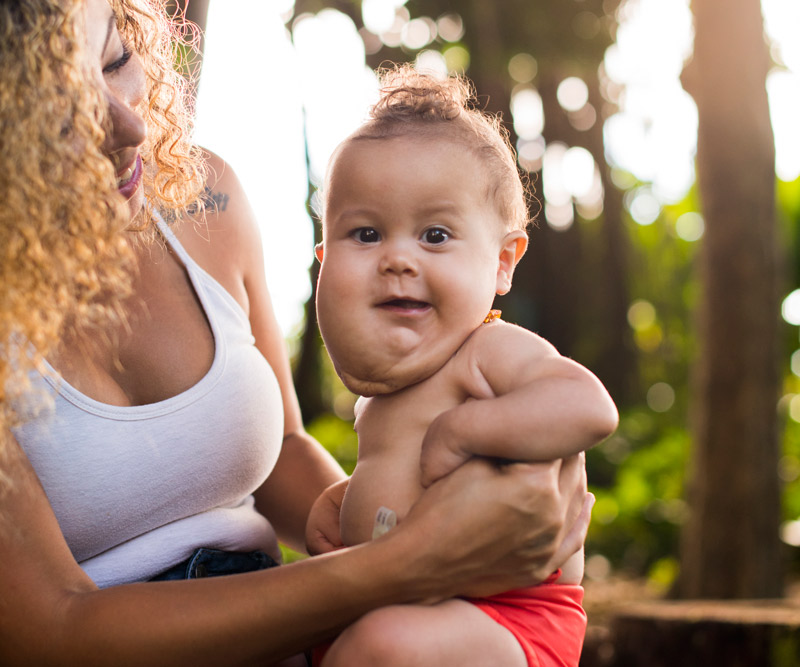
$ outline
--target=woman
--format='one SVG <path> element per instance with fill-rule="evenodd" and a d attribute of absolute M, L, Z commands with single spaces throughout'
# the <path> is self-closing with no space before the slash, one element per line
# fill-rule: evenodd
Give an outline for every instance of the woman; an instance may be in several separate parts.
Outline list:
<path fill-rule="evenodd" d="M 498 469 L 476 460 L 429 488 L 401 525 L 372 543 L 282 567 L 267 568 L 277 556 L 276 539 L 301 549 L 308 510 L 323 489 L 345 478 L 338 466 L 303 430 L 281 335 L 271 310 L 255 221 L 234 175 L 217 156 L 196 153 L 185 137 L 185 117 L 167 59 L 172 50 L 160 11 L 131 0 L 105 1 L 22 0 L 0 6 L 0 105 L 3 158 L 0 239 L 3 256 L 0 293 L 0 421 L 5 482 L 0 501 L 0 664 L 103 665 L 273 664 L 335 634 L 365 612 L 387 604 L 486 594 L 541 581 L 581 545 L 589 519 L 580 462 Z M 201 547 L 212 547 L 210 566 L 218 567 L 217 550 L 254 553 L 221 572 L 254 571 L 221 578 L 204 576 L 196 563 L 180 563 Z M 224 202 L 198 214 L 197 195 L 205 188 L 208 201 Z M 183 577 L 189 567 L 193 581 L 147 581 Z"/>

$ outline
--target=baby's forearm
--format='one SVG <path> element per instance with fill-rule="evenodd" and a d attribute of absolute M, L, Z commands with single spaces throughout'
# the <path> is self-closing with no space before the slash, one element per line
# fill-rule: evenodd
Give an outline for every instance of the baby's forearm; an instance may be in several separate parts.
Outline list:
<path fill-rule="evenodd" d="M 431 425 L 424 439 L 422 457 L 423 483 L 427 484 L 450 472 L 467 458 L 477 456 L 523 462 L 549 461 L 568 457 L 597 445 L 615 430 L 618 418 L 616 408 L 602 385 L 590 375 L 590 381 L 585 377 L 542 379 L 495 398 L 468 401 L 440 415 Z"/>
<path fill-rule="evenodd" d="M 584 382 L 559 379 L 553 382 L 542 381 L 497 398 L 467 402 L 442 415 L 441 420 L 447 422 L 448 438 L 459 441 L 463 449 L 471 454 L 529 462 L 546 461 L 567 457 L 590 448 L 609 436 L 617 426 L 617 411 L 607 396 Z"/>

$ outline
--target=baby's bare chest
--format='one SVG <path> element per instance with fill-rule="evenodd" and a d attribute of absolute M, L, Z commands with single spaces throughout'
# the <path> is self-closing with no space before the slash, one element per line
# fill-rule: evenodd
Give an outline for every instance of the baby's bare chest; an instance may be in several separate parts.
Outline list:
<path fill-rule="evenodd" d="M 420 455 L 424 438 L 430 424 L 441 414 L 467 400 L 471 396 L 459 376 L 460 369 L 454 365 L 449 365 L 427 380 L 390 395 L 360 399 L 357 412 L 356 428 L 359 442 L 358 462 L 350 483 L 341 512 L 342 536 L 346 544 L 353 544 L 370 539 L 377 510 L 381 507 L 387 507 L 396 513 L 398 520 L 402 519 L 422 492 L 420 477 Z"/>
<path fill-rule="evenodd" d="M 467 400 L 463 386 L 455 381 L 449 369 L 444 369 L 432 377 L 391 395 L 371 397 L 360 401 L 356 428 L 359 440 L 359 456 L 364 457 L 376 455 L 395 455 L 411 458 L 418 455 L 426 432 L 431 423 L 441 414 Z"/>

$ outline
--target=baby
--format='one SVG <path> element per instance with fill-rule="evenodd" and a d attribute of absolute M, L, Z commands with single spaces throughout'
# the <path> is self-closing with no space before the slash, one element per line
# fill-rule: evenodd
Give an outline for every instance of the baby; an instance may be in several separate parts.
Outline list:
<path fill-rule="evenodd" d="M 470 107 L 470 87 L 461 79 L 436 80 L 405 66 L 385 74 L 381 96 L 368 121 L 338 147 L 331 160 L 324 189 L 323 242 L 315 251 L 321 263 L 317 301 L 319 327 L 335 368 L 345 385 L 357 395 L 355 427 L 359 441 L 358 461 L 340 507 L 340 542 L 348 546 L 372 539 L 375 528 L 402 519 L 426 487 L 474 456 L 501 461 L 548 461 L 571 456 L 600 442 L 616 428 L 617 411 L 603 386 L 588 370 L 561 355 L 541 337 L 504 321 L 491 309 L 495 295 L 508 293 L 516 265 L 526 250 L 528 217 L 525 192 L 511 148 L 498 120 Z M 473 666 L 578 665 L 586 622 L 582 601 L 583 553 L 579 553 L 541 585 L 483 599 L 454 599 L 432 605 L 393 606 L 373 611 L 342 633 L 325 654 L 322 665 L 446 665 Z M 312 511 L 307 532 L 312 551 L 338 546 L 320 512 Z"/>

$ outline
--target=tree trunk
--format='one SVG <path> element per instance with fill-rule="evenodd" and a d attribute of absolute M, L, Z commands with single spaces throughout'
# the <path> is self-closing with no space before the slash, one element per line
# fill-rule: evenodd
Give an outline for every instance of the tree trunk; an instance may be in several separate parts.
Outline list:
<path fill-rule="evenodd" d="M 326 400 L 323 379 L 323 357 L 325 353 L 318 325 L 316 310 L 317 285 L 320 266 L 315 260 L 309 268 L 311 287 L 311 293 L 304 306 L 305 323 L 293 374 L 293 378 L 304 423 L 308 424 L 327 411 L 328 404 Z M 315 246 L 322 242 L 322 228 L 316 221 L 316 216 L 311 201 L 316 188 L 308 178 L 306 209 L 313 223 Z M 307 133 L 304 138 L 307 174 L 310 174 L 310 167 Z M 304 128 L 306 123 L 304 115 Z"/>
<path fill-rule="evenodd" d="M 677 592 L 683 598 L 762 598 L 782 595 L 778 534 L 779 510 L 777 400 L 779 388 L 778 353 L 777 245 L 774 206 L 774 143 L 765 88 L 768 59 L 759 0 L 693 0 L 696 32 L 694 57 L 683 74 L 683 84 L 697 103 L 699 114 L 698 147 L 698 185 L 706 227 L 700 259 L 700 275 L 703 291 L 698 317 L 699 345 L 693 380 L 693 452 L 689 498 L 691 514 L 682 536 L 682 568 Z"/>

